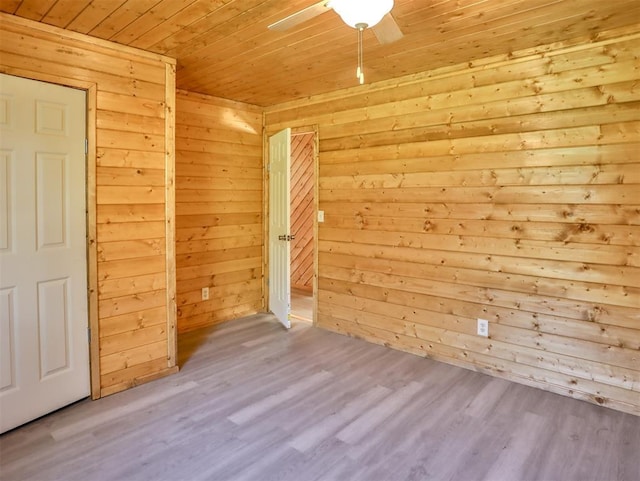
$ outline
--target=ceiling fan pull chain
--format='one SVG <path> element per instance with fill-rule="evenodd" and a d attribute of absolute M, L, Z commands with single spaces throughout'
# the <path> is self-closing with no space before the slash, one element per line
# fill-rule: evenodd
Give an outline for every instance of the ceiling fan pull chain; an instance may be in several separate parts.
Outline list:
<path fill-rule="evenodd" d="M 358 32 L 358 59 L 357 76 L 359 80 L 360 84 L 364 84 L 363 60 L 363 35 L 364 27 L 359 25 Z"/>
<path fill-rule="evenodd" d="M 361 67 L 361 58 L 360 37 L 360 29 L 357 29 L 357 58 L 357 62 L 356 77 L 360 79 Z"/>

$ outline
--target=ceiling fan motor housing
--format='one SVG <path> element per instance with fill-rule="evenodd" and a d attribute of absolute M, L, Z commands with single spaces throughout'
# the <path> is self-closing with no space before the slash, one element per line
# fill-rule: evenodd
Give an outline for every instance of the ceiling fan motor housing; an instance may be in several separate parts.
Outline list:
<path fill-rule="evenodd" d="M 374 26 L 381 21 L 384 16 L 390 12 L 394 4 L 394 0 L 331 0 L 329 6 L 337 12 L 346 24 L 353 28 L 361 30 L 365 28 L 369 28 Z"/>

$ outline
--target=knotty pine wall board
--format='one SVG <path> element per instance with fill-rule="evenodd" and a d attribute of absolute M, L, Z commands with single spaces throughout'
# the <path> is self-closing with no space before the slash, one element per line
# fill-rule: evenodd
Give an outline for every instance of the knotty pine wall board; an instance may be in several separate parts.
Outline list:
<path fill-rule="evenodd" d="M 88 128 L 89 150 L 87 171 L 90 301 L 92 397 L 100 397 L 176 371 L 175 286 L 173 235 L 173 149 L 175 62 L 171 59 L 4 14 L 0 18 L 2 37 L 0 44 L 0 72 L 81 88 L 88 91 Z"/>
<path fill-rule="evenodd" d="M 570 41 L 502 56 L 323 95 L 266 108 L 265 121 L 268 135 L 285 127 L 319 126 L 319 208 L 325 212 L 325 222 L 318 225 L 318 326 L 392 347 L 640 415 L 640 125 L 639 65 L 640 31 L 599 33 L 599 41 Z M 477 318 L 489 319 L 489 338 L 476 335 Z"/>
<path fill-rule="evenodd" d="M 177 231 L 176 248 L 178 323 L 180 333 L 258 312 L 263 309 L 262 270 L 263 258 L 262 201 L 263 197 L 262 162 L 262 110 L 249 105 L 178 90 L 176 120 L 176 197 Z M 203 287 L 209 287 L 209 300 L 202 299 Z"/>

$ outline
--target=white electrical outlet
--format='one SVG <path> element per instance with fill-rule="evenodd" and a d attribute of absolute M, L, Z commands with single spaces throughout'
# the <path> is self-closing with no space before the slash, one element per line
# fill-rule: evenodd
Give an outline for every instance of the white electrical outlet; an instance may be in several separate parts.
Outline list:
<path fill-rule="evenodd" d="M 203 287 L 201 293 L 202 293 L 201 298 L 202 296 L 202 300 L 208 300 L 209 298 L 209 287 Z"/>
<path fill-rule="evenodd" d="M 324 222 L 325 218 L 324 215 L 324 211 L 322 210 L 318 210 L 317 215 L 318 219 L 317 219 L 320 223 Z"/>
<path fill-rule="evenodd" d="M 477 333 L 479 336 L 488 337 L 489 335 L 489 324 L 488 320 L 478 318 L 477 321 Z"/>

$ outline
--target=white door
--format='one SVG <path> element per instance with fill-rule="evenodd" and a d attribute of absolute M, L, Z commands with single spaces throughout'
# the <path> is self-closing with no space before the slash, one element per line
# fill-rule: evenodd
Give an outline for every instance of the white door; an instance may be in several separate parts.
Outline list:
<path fill-rule="evenodd" d="M 87 305 L 85 163 L 86 97 L 84 91 L 0 74 L 0 433 L 8 430 L 89 395 L 88 312 Z"/>
<path fill-rule="evenodd" d="M 286 129 L 269 138 L 269 282 L 269 309 L 286 328 L 290 328 L 290 231 L 290 177 L 291 129 Z"/>

